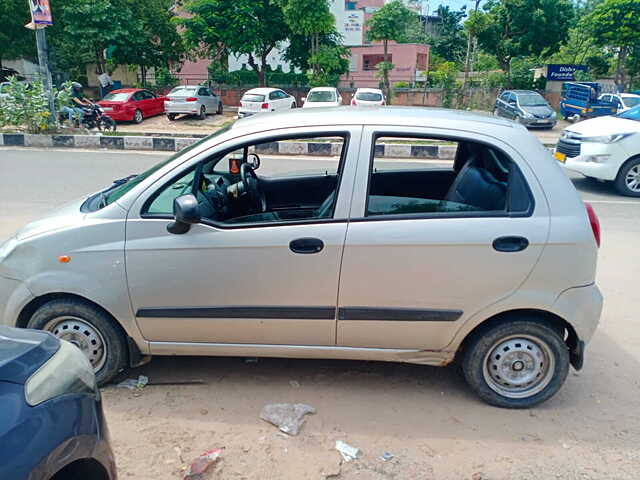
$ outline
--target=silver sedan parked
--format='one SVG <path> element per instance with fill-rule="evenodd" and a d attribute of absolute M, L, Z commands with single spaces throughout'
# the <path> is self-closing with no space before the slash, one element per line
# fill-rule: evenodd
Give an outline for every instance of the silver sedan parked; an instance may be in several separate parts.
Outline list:
<path fill-rule="evenodd" d="M 333 107 L 292 111 L 242 119 L 140 174 L 116 182 L 25 227 L 0 248 L 0 323 L 48 330 L 77 344 L 89 358 L 101 384 L 152 355 L 252 356 L 378 360 L 445 366 L 458 359 L 469 385 L 483 400 L 500 407 L 527 408 L 549 399 L 562 387 L 570 367 L 581 369 L 585 350 L 598 324 L 603 300 L 594 279 L 601 231 L 593 208 L 583 203 L 572 184 L 547 151 L 524 127 L 503 119 L 437 109 Z M 438 159 L 441 167 L 420 159 Z"/>
<path fill-rule="evenodd" d="M 172 121 L 180 114 L 185 114 L 196 115 L 201 119 L 205 119 L 208 114 L 223 114 L 223 106 L 222 101 L 219 96 L 212 92 L 209 88 L 204 86 L 183 85 L 178 86 L 171 90 L 168 95 L 164 105 L 167 118 Z"/>

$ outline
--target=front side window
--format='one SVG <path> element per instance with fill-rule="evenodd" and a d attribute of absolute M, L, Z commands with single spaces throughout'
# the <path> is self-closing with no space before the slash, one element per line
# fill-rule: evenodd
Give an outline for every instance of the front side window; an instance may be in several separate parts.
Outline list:
<path fill-rule="evenodd" d="M 279 138 L 264 142 L 243 145 L 230 151 L 215 155 L 188 171 L 184 172 L 159 189 L 143 209 L 143 214 L 170 216 L 172 212 L 173 200 L 181 195 L 194 194 L 198 200 L 202 218 L 217 225 L 230 227 L 244 225 L 283 223 L 306 221 L 322 221 L 332 218 L 337 196 L 342 162 L 345 152 L 346 137 L 338 134 L 312 138 Z"/>
<path fill-rule="evenodd" d="M 408 215 L 456 216 L 505 215 L 511 212 L 527 212 L 531 205 L 528 188 L 517 166 L 501 151 L 477 142 L 427 138 L 378 137 L 375 142 L 365 216 L 370 217 Z"/>

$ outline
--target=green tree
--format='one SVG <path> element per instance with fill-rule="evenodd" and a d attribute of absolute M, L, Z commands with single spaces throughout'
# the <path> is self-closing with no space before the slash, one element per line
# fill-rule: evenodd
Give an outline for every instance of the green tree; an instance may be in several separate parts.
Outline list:
<path fill-rule="evenodd" d="M 512 58 L 530 56 L 537 57 L 550 55 L 558 51 L 562 43 L 567 39 L 568 31 L 574 16 L 573 4 L 568 0 L 491 0 L 484 5 L 486 17 L 482 20 L 487 26 L 477 33 L 480 46 L 487 52 L 495 55 L 502 68 L 509 76 Z"/>
<path fill-rule="evenodd" d="M 636 0 L 605 0 L 597 5 L 584 21 L 583 25 L 591 34 L 596 44 L 600 46 L 612 49 L 616 52 L 617 60 L 615 82 L 622 92 L 627 86 L 628 68 L 627 61 L 630 54 L 640 43 L 640 2 Z"/>
<path fill-rule="evenodd" d="M 405 27 L 414 21 L 416 14 L 410 10 L 399 0 L 393 0 L 374 13 L 371 18 L 367 21 L 366 25 L 368 29 L 367 33 L 369 40 L 382 42 L 384 55 L 383 66 L 380 70 L 382 74 L 385 93 L 388 99 L 390 99 L 389 71 L 393 69 L 393 64 L 389 61 L 388 46 L 388 41 L 402 41 L 405 37 Z"/>
<path fill-rule="evenodd" d="M 31 58 L 35 57 L 35 36 L 33 31 L 25 28 L 24 25 L 31 21 L 28 3 L 24 0 L 2 0 L 0 3 L 0 20 L 2 23 L 0 30 L 0 69 L 2 66 L 2 59 L 8 60 L 23 57 Z"/>
<path fill-rule="evenodd" d="M 464 60 L 467 43 L 462 20 L 466 15 L 466 7 L 459 10 L 453 10 L 447 6 L 440 5 L 436 11 L 436 15 L 442 20 L 438 28 L 438 35 L 429 38 L 427 43 L 431 45 L 433 52 L 446 60 L 461 64 Z"/>
<path fill-rule="evenodd" d="M 178 21 L 184 29 L 183 35 L 186 45 L 202 57 L 219 58 L 226 54 L 239 55 L 246 54 L 251 68 L 256 74 L 260 86 L 265 86 L 267 67 L 267 55 L 281 42 L 288 38 L 290 31 L 285 21 L 282 9 L 268 0 L 188 0 L 185 4 L 185 9 L 191 16 Z"/>

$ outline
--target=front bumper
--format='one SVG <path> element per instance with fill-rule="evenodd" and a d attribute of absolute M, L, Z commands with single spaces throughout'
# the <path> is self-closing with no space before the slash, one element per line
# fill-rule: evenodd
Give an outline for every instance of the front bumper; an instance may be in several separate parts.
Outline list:
<path fill-rule="evenodd" d="M 603 144 L 584 142 L 580 144 L 580 155 L 573 157 L 567 157 L 565 162 L 559 162 L 563 168 L 580 173 L 586 176 L 609 181 L 615 180 L 617 176 L 620 166 L 624 163 L 629 156 L 625 149 L 618 144 Z M 601 163 L 588 160 L 596 155 L 609 155 L 608 159 Z"/>
<path fill-rule="evenodd" d="M 552 118 L 542 119 L 534 117 L 532 118 L 522 118 L 520 122 L 528 128 L 552 128 L 556 126 L 557 120 Z"/>

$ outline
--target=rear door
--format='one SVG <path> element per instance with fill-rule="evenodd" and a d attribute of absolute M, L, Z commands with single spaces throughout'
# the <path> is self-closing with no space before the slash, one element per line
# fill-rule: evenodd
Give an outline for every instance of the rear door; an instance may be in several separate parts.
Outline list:
<path fill-rule="evenodd" d="M 533 173 L 514 149 L 488 136 L 454 133 L 447 145 L 441 145 L 443 132 L 418 128 L 385 128 L 383 139 L 373 126 L 364 129 L 340 279 L 337 344 L 347 347 L 411 348 L 433 350 L 443 349 L 466 320 L 493 303 L 512 294 L 527 277 L 542 252 L 547 236 L 549 220 L 547 206 Z M 414 157 L 408 162 L 380 157 L 390 139 L 396 149 L 398 143 L 412 143 L 412 151 L 439 149 L 443 153 L 457 144 L 494 145 L 490 150 L 484 147 L 482 160 L 487 152 L 504 152 L 501 165 L 516 166 L 512 170 L 496 172 L 490 184 L 468 185 L 476 176 L 472 161 L 482 151 L 467 148 L 461 150 L 460 159 L 467 169 L 458 167 L 457 176 L 465 172 L 466 183 L 451 184 L 445 196 L 429 189 L 427 182 L 423 192 L 409 191 L 400 184 L 393 189 L 388 184 L 384 190 L 370 188 L 371 175 L 417 167 L 421 159 Z M 460 189 L 472 196 L 479 192 L 476 202 L 483 204 L 497 192 L 515 192 L 502 200 L 502 207 L 475 205 L 461 199 Z M 428 169 L 432 160 L 425 160 L 421 168 Z M 452 173 L 453 165 L 450 160 L 448 169 Z"/>

